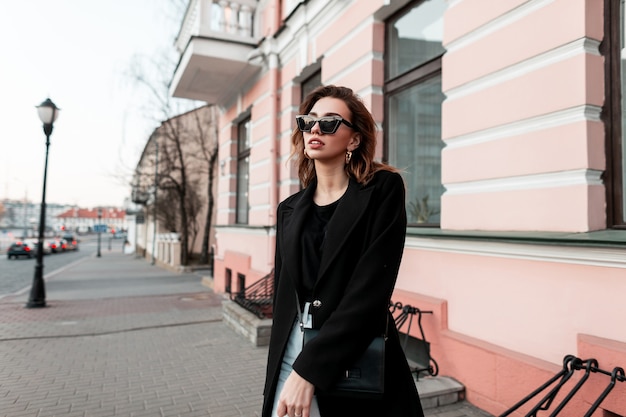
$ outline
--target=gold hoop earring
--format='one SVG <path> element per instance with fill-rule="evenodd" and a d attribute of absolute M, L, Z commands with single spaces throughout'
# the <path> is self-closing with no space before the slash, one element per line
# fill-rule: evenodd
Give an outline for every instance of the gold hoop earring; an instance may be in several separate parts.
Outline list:
<path fill-rule="evenodd" d="M 349 164 L 352 157 L 352 151 L 347 151 L 345 157 L 345 161 L 346 165 Z"/>

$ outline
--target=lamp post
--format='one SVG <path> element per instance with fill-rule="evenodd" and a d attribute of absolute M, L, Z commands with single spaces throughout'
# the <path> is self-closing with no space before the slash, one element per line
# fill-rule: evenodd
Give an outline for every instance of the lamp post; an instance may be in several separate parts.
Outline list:
<path fill-rule="evenodd" d="M 139 172 L 136 172 L 133 184 L 132 195 L 132 202 L 137 205 L 142 205 L 141 209 L 135 208 L 135 223 L 134 246 L 134 250 L 136 257 L 141 257 L 138 253 L 139 242 L 138 233 L 138 224 L 144 224 L 145 219 L 143 209 L 144 209 L 149 198 L 148 193 L 140 188 Z M 143 247 L 144 245 L 144 257 L 147 244 L 147 232 L 144 231 Z M 142 227 L 146 231 L 147 231 L 147 227 Z"/>
<path fill-rule="evenodd" d="M 152 251 L 152 259 L 151 264 L 155 266 L 156 260 L 155 252 L 156 250 L 157 226 L 157 202 L 158 180 L 158 149 L 159 151 L 158 142 L 158 137 L 154 137 L 155 145 L 155 162 L 154 185 L 153 213 L 153 226 L 154 234 L 153 232 Z"/>
<path fill-rule="evenodd" d="M 43 245 L 45 228 L 46 212 L 46 186 L 47 176 L 48 154 L 50 142 L 50 136 L 53 130 L 53 124 L 57 118 L 60 109 L 48 98 L 37 107 L 39 117 L 43 124 L 43 130 L 46 137 L 46 147 L 42 199 L 40 213 L 38 240 L 35 271 L 29 299 L 26 305 L 27 308 L 37 308 L 46 307 L 45 285 L 43 278 Z"/>
<path fill-rule="evenodd" d="M 28 238 L 28 230 L 27 207 L 28 209 L 27 202 L 27 192 L 25 191 L 23 206 L 23 212 L 24 210 L 23 217 L 23 233 L 24 239 Z"/>
<path fill-rule="evenodd" d="M 98 220 L 98 231 L 97 238 L 98 236 L 97 243 L 97 257 L 101 257 L 101 230 L 102 232 L 101 224 L 102 212 L 102 208 L 99 207 L 97 212 Z"/>

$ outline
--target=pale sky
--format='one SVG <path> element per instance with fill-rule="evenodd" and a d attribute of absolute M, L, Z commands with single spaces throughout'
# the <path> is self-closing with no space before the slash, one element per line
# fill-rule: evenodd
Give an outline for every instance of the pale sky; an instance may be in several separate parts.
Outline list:
<path fill-rule="evenodd" d="M 147 139 L 158 123 L 146 114 L 145 106 L 148 99 L 128 74 L 135 56 L 155 57 L 173 49 L 173 42 L 180 25 L 169 0 L 0 0 L 0 185 L 0 198 L 25 199 L 37 203 L 41 202 L 45 152 L 45 136 L 35 107 L 49 97 L 61 110 L 50 139 L 46 199 L 48 203 L 71 204 L 87 208 L 101 205 L 121 206 L 131 190 L 119 177 L 135 166 Z"/>

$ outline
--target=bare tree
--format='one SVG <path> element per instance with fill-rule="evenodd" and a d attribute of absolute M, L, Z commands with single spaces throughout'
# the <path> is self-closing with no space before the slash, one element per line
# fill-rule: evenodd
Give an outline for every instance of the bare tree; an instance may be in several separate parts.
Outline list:
<path fill-rule="evenodd" d="M 190 4 L 189 0 L 159 0 L 150 5 L 158 11 L 158 15 L 163 19 L 163 35 L 169 44 L 169 47 L 160 48 L 149 55 L 140 53 L 134 55 L 123 74 L 123 80 L 129 83 L 123 87 L 132 91 L 125 110 L 121 135 L 124 139 L 125 144 L 118 149 L 118 159 L 116 165 L 110 167 L 108 175 L 121 185 L 128 185 L 136 175 L 134 162 L 129 155 L 137 155 L 142 152 L 141 145 L 132 149 L 125 148 L 127 131 L 127 121 L 132 126 L 136 117 L 148 122 L 146 134 L 160 125 L 162 121 L 203 104 L 184 99 L 173 99 L 169 96 L 168 85 L 179 57 L 175 47 L 175 41 L 179 31 L 181 22 Z"/>
<path fill-rule="evenodd" d="M 159 156 L 159 163 L 162 167 L 160 174 L 159 189 L 166 191 L 171 200 L 166 201 L 166 205 L 176 203 L 178 211 L 178 231 L 180 235 L 181 249 L 181 264 L 188 265 L 193 239 L 193 232 L 197 230 L 196 220 L 199 212 L 202 207 L 194 189 L 193 185 L 198 184 L 198 180 L 193 178 L 190 170 L 198 164 L 194 159 L 196 144 L 203 142 L 204 138 L 201 137 L 201 133 L 190 127 L 183 115 L 165 120 L 159 129 L 161 142 L 160 146 L 162 150 Z M 195 116 L 196 111 L 191 111 L 190 115 Z"/>
<path fill-rule="evenodd" d="M 187 224 L 189 247 L 192 248 L 198 236 L 200 227 L 198 220 L 200 212 L 205 204 L 199 193 L 200 187 L 198 183 L 191 184 L 187 189 L 186 201 L 180 206 L 179 195 L 176 188 L 165 188 L 160 191 L 160 197 L 157 201 L 157 217 L 160 224 L 169 231 L 178 233 L 183 222 L 181 214 L 184 210 L 187 214 L 188 221 Z M 187 251 L 191 256 L 191 250 Z"/>
<path fill-rule="evenodd" d="M 158 194 L 162 197 L 156 199 L 157 218 L 163 227 L 179 233 L 181 245 L 181 264 L 188 265 L 196 239 L 202 229 L 202 247 L 200 257 L 202 263 L 208 262 L 214 204 L 213 187 L 218 148 L 215 109 L 201 102 L 173 98 L 169 94 L 169 81 L 176 65 L 175 55 L 169 53 L 155 59 L 148 59 L 137 56 L 129 71 L 130 79 L 147 94 L 148 99 L 144 104 L 143 112 L 160 126 L 155 129 L 151 140 L 158 141 L 158 158 L 143 158 L 148 153 L 155 153 L 156 148 L 147 145 L 142 156 L 142 169 L 136 172 L 145 179 L 138 180 L 143 184 L 149 184 L 152 176 Z M 180 18 L 188 2 L 181 0 L 171 0 L 172 9 Z M 206 206 L 206 221 L 198 222 L 199 215 Z M 154 163 L 159 163 L 156 175 L 152 168 Z"/>
<path fill-rule="evenodd" d="M 197 131 L 202 133 L 196 136 L 200 152 L 195 156 L 204 162 L 198 165 L 204 168 L 203 172 L 207 179 L 206 186 L 206 195 L 208 196 L 207 207 L 202 240 L 202 247 L 200 257 L 200 263 L 205 264 L 209 264 L 210 240 L 212 228 L 212 217 L 214 209 L 215 196 L 213 192 L 218 153 L 217 112 L 214 106 L 211 106 L 209 116 L 210 124 L 205 124 L 197 114 L 195 118 L 195 123 Z M 208 140 L 203 140 L 203 138 L 208 138 Z"/>
<path fill-rule="evenodd" d="M 153 201 L 149 203 L 152 210 L 156 209 L 156 215 L 161 227 L 179 234 L 181 246 L 181 264 L 188 265 L 193 254 L 194 243 L 202 230 L 201 263 L 208 263 L 209 245 L 212 229 L 212 218 L 214 207 L 213 185 L 217 159 L 217 141 L 215 123 L 215 109 L 211 106 L 204 106 L 165 120 L 153 133 L 147 143 L 135 174 L 135 182 L 142 184 L 142 189 L 147 190 L 150 186 L 157 190 L 156 207 Z M 206 206 L 206 215 L 204 221 L 199 217 Z"/>

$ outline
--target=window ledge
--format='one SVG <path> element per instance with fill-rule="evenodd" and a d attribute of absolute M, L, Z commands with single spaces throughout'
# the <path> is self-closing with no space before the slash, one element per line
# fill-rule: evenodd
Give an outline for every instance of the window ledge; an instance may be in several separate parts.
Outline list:
<path fill-rule="evenodd" d="M 413 249 L 465 254 L 475 256 L 487 256 L 537 261 L 596 266 L 626 269 L 626 231 L 618 230 L 612 230 L 584 233 L 519 232 L 456 231 L 449 231 L 437 229 L 408 228 L 405 248 Z"/>
<path fill-rule="evenodd" d="M 543 245 L 572 246 L 626 248 L 626 230 L 606 230 L 582 233 L 542 232 L 485 231 L 456 231 L 444 230 L 436 228 L 426 228 L 408 227 L 406 236 L 445 239 L 481 241 Z"/>

